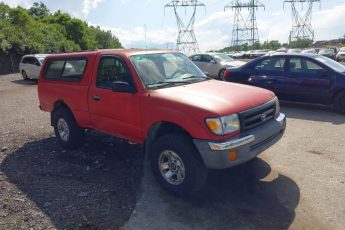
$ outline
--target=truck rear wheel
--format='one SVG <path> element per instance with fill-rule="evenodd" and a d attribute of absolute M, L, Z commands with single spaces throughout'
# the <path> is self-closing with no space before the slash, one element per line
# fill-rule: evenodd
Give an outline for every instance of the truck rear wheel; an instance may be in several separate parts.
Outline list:
<path fill-rule="evenodd" d="M 207 178 L 207 169 L 192 141 L 189 137 L 179 134 L 169 134 L 161 137 L 154 141 L 150 154 L 150 161 L 153 172 L 157 180 L 166 191 L 178 196 L 186 196 L 191 195 L 201 189 Z"/>
<path fill-rule="evenodd" d="M 345 114 L 345 91 L 341 91 L 343 92 L 338 93 L 335 98 L 334 100 L 334 104 L 335 110 L 339 112 L 340 113 Z"/>
<path fill-rule="evenodd" d="M 84 136 L 84 129 L 80 128 L 76 122 L 72 114 L 68 109 L 62 108 L 60 109 L 59 109 L 53 113 L 53 124 L 55 133 L 57 140 L 57 142 L 65 148 L 68 149 L 75 149 L 79 147 L 83 142 Z"/>

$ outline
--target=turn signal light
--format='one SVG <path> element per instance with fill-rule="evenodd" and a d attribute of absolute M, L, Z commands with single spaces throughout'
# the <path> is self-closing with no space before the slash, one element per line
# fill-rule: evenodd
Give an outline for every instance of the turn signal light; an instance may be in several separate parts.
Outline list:
<path fill-rule="evenodd" d="M 229 160 L 233 161 L 237 160 L 237 152 L 235 151 L 230 151 L 228 154 L 228 156 Z"/>

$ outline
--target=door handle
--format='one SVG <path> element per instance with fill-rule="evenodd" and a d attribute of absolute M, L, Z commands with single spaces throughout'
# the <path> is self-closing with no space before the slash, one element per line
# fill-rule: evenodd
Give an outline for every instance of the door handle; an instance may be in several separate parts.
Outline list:
<path fill-rule="evenodd" d="M 93 95 L 93 100 L 98 101 L 100 101 L 101 97 L 100 99 L 100 96 L 96 96 L 98 95 L 94 96 Z"/>

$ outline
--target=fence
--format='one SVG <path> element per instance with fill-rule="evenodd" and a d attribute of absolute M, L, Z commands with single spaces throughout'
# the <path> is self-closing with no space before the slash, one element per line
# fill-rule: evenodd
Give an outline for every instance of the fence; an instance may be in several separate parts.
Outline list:
<path fill-rule="evenodd" d="M 13 73 L 19 72 L 19 63 L 21 59 L 21 56 L 17 54 L 11 53 L 7 54 L 0 54 L 0 75 Z"/>

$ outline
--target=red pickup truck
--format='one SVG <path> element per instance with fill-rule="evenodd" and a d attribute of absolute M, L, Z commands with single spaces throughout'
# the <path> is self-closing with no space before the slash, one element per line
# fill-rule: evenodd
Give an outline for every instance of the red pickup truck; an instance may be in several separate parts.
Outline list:
<path fill-rule="evenodd" d="M 93 129 L 143 145 L 157 180 L 166 190 L 177 195 L 189 195 L 199 190 L 205 183 L 208 169 L 225 169 L 252 159 L 278 141 L 283 135 L 286 125 L 285 115 L 280 112 L 279 101 L 271 91 L 250 86 L 214 80 L 208 77 L 185 56 L 178 52 L 155 50 L 132 50 L 105 50 L 90 52 L 51 55 L 46 58 L 38 82 L 38 92 L 41 111 L 51 112 L 51 123 L 54 128 L 58 143 L 67 148 L 76 148 L 82 143 L 85 129 Z"/>

